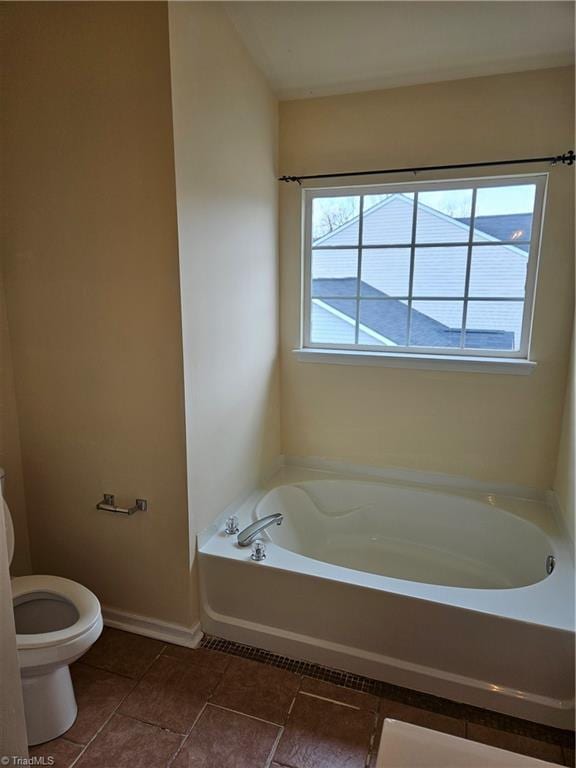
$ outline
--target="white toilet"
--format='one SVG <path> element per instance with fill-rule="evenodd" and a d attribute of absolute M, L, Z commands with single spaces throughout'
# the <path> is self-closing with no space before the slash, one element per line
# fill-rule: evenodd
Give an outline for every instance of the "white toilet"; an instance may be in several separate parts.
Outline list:
<path fill-rule="evenodd" d="M 77 707 L 68 666 L 83 655 L 101 634 L 103 624 L 99 600 L 91 591 L 74 581 L 54 576 L 35 575 L 12 578 L 12 589 L 18 654 L 21 674 L 28 740 L 30 746 L 51 740 L 67 731 L 76 719 Z M 12 559 L 14 550 L 14 533 L 10 513 L 2 493 L 0 500 L 4 507 L 9 563 Z M 3 486 L 4 472 L 0 469 L 0 480 Z"/>

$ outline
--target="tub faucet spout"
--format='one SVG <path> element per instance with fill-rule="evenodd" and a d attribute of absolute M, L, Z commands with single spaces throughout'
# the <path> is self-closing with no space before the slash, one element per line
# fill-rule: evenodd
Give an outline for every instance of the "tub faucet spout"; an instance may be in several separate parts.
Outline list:
<path fill-rule="evenodd" d="M 283 515 L 280 513 L 274 513 L 260 519 L 249 525 L 239 533 L 237 539 L 239 546 L 244 547 L 250 546 L 260 533 L 273 524 L 281 525 L 283 520 Z"/>

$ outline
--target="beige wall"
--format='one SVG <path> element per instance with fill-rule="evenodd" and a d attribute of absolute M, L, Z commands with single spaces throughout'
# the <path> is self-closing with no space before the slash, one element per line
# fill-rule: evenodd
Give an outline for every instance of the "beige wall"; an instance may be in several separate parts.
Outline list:
<path fill-rule="evenodd" d="M 90 587 L 107 606 L 188 625 L 196 618 L 196 594 L 189 578 L 181 337 L 167 6 L 155 3 L 51 3 L 4 3 L 8 26 L 5 156 L 6 222 L 5 283 L 19 415 L 33 570 L 69 577 Z M 116 492 L 119 504 L 130 504 L 137 496 L 149 499 L 149 511 L 127 519 L 94 510 L 103 492 Z"/>
<path fill-rule="evenodd" d="M 15 532 L 15 549 L 10 571 L 13 576 L 23 575 L 31 572 L 27 517 L 23 478 L 19 425 L 15 394 L 11 349 L 7 317 L 1 254 L 0 255 L 0 465 L 6 473 L 4 488 L 5 497 L 9 506 Z"/>
<path fill-rule="evenodd" d="M 392 466 L 467 475 L 482 480 L 509 482 L 548 488 L 553 482 L 561 417 L 571 320 L 573 272 L 573 169 L 551 169 L 533 337 L 533 356 L 539 365 L 531 377 L 297 363 L 290 351 L 299 345 L 300 242 L 300 191 L 296 185 L 282 187 L 281 203 L 283 449 L 285 454 L 323 456 L 382 466 Z M 344 96 L 286 102 L 280 106 L 280 154 L 282 174 L 300 174 L 549 155 L 567 151 L 573 144 L 573 79 L 568 68 L 443 83 Z M 534 171 L 534 166 L 519 169 L 519 173 Z"/>
<path fill-rule="evenodd" d="M 575 367 L 576 360 L 573 337 L 571 359 L 565 399 L 562 427 L 554 487 L 566 528 L 574 542 L 575 538 L 576 516 L 575 499 L 576 483 L 575 466 L 576 462 L 575 439 L 575 417 L 576 382 Z"/>
<path fill-rule="evenodd" d="M 189 506 L 200 531 L 240 494 L 252 487 L 270 468 L 279 453 L 277 350 L 278 336 L 277 280 L 276 161 L 277 105 L 266 81 L 251 61 L 219 3 L 178 3 L 170 5 L 170 33 L 184 345 L 188 460 Z"/>

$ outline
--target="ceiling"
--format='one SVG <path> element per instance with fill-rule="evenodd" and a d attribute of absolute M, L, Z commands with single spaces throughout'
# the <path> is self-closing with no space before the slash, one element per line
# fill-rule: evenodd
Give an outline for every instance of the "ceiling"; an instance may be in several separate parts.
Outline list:
<path fill-rule="evenodd" d="M 281 99 L 294 99 L 354 92 L 572 64 L 574 55 L 574 3 L 539 1 L 488 2 L 438 2 L 431 0 L 422 2 L 377 0 L 372 2 L 326 1 L 277 2 L 264 0 L 260 2 L 228 2 L 226 6 L 229 16 L 251 54 Z"/>

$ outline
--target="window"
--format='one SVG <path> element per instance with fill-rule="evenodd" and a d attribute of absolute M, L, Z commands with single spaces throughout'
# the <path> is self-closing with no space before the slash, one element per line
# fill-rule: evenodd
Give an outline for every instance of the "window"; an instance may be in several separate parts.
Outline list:
<path fill-rule="evenodd" d="M 305 244 L 303 346 L 307 348 L 421 355 L 528 358 L 541 218 L 547 175 L 539 175 L 347 188 L 305 190 Z"/>

